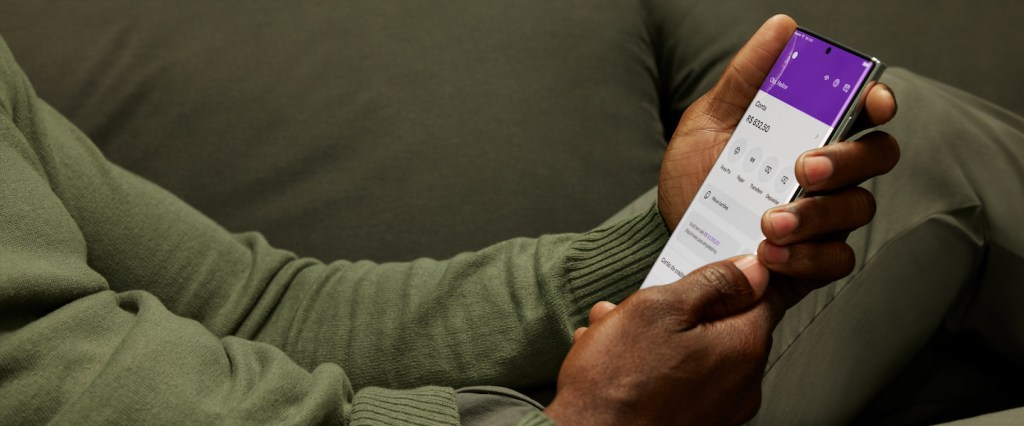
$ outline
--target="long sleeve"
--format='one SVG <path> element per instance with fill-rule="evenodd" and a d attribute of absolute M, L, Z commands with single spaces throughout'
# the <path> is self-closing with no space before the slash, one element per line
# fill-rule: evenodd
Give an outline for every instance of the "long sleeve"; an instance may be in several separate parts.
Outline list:
<path fill-rule="evenodd" d="M 571 330 L 581 324 L 590 305 L 600 300 L 620 300 L 636 288 L 668 235 L 656 210 L 595 232 L 513 240 L 445 261 L 423 260 L 400 264 L 340 261 L 327 264 L 273 248 L 257 234 L 231 234 L 165 191 L 106 161 L 88 139 L 35 95 L 0 41 L 0 331 L 0 411 L 20 413 L 31 422 L 57 421 L 202 423 L 211 421 L 314 423 L 346 422 L 452 423 L 458 420 L 450 387 L 468 384 L 526 385 L 552 379 L 567 348 Z"/>

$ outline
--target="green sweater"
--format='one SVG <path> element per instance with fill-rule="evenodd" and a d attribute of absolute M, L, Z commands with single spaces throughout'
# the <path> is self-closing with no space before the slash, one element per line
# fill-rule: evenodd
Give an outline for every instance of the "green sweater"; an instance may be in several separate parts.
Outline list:
<path fill-rule="evenodd" d="M 657 210 L 594 232 L 512 240 L 443 261 L 423 259 L 407 263 L 322 262 L 270 247 L 258 233 L 231 234 L 164 190 L 108 162 L 82 133 L 36 96 L 0 40 L 0 410 L 2 422 L 72 424 L 206 424 L 211 423 L 334 424 L 456 424 L 459 420 L 452 387 L 477 384 L 521 386 L 552 382 L 570 343 L 571 331 L 584 323 L 590 305 L 601 300 L 619 301 L 636 289 L 668 236 Z M 523 422 L 548 420 L 536 414 Z"/>

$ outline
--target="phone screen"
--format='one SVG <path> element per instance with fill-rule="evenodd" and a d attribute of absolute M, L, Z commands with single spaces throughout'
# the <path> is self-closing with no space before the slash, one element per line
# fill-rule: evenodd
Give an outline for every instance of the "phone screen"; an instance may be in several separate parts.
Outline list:
<path fill-rule="evenodd" d="M 800 154 L 842 137 L 859 108 L 863 90 L 869 81 L 875 81 L 885 66 L 875 59 L 855 52 L 799 28 L 790 39 L 751 103 L 642 286 L 646 287 L 671 283 L 700 266 L 741 254 L 753 254 L 763 237 L 760 227 L 760 217 L 767 209 L 792 201 L 799 189 L 793 173 L 794 164 Z"/>

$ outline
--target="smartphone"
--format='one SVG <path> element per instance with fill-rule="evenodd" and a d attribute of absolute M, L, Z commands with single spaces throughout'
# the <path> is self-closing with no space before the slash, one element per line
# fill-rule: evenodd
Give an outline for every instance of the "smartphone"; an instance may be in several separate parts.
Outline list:
<path fill-rule="evenodd" d="M 802 193 L 794 176 L 794 164 L 801 153 L 844 138 L 863 105 L 867 92 L 883 73 L 885 65 L 877 59 L 863 54 L 805 29 L 799 27 L 793 34 L 751 103 L 644 282 L 641 288 L 671 283 L 701 266 L 737 255 L 754 253 L 763 237 L 759 218 L 770 208 L 793 201 Z"/>

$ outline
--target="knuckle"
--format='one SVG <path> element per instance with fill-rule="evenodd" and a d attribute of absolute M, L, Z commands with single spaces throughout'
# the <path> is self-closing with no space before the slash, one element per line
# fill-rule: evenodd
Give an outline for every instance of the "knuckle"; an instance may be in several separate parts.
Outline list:
<path fill-rule="evenodd" d="M 858 186 L 832 195 L 820 195 L 802 200 L 801 212 L 800 216 L 805 233 L 827 233 L 851 230 L 865 225 L 871 221 L 876 214 L 877 208 L 875 198 L 871 192 Z"/>
<path fill-rule="evenodd" d="M 816 220 L 818 216 L 816 211 L 820 205 L 820 196 L 815 195 L 811 196 L 805 196 L 795 201 L 792 206 L 791 211 L 798 215 L 802 223 L 800 224 L 803 226 L 810 222 L 812 223 Z"/>
<path fill-rule="evenodd" d="M 877 206 L 875 198 L 871 192 L 863 188 L 857 187 L 851 190 L 849 194 L 849 211 L 855 212 L 857 220 L 855 226 L 862 226 L 871 221 L 877 212 Z"/>
<path fill-rule="evenodd" d="M 888 154 L 886 158 L 889 160 L 889 166 L 886 172 L 890 171 L 898 162 L 901 157 L 901 150 L 898 141 L 892 136 L 886 133 L 886 144 L 885 144 L 888 149 Z"/>
<path fill-rule="evenodd" d="M 813 248 L 818 244 L 798 244 L 790 247 L 791 252 L 788 273 L 794 275 L 813 275 L 815 271 L 828 263 L 827 261 L 823 262 L 821 258 L 821 252 Z"/>
<path fill-rule="evenodd" d="M 696 314 L 691 307 L 689 301 L 680 301 L 678 297 L 669 296 L 673 292 L 669 285 L 642 290 L 636 293 L 628 299 L 629 307 L 623 312 L 629 312 L 642 322 L 648 324 L 655 324 L 668 325 L 664 318 L 675 318 L 686 326 L 696 323 Z"/>
<path fill-rule="evenodd" d="M 749 285 L 746 285 L 746 279 L 739 272 L 720 264 L 713 264 L 699 270 L 697 277 L 698 284 L 715 299 L 720 300 L 728 299 L 749 289 Z"/>
<path fill-rule="evenodd" d="M 879 174 L 885 174 L 892 170 L 898 162 L 901 156 L 901 152 L 898 141 L 890 134 L 886 132 L 877 130 L 870 133 L 865 139 L 870 139 L 873 153 L 874 164 L 878 165 L 878 169 Z"/>
<path fill-rule="evenodd" d="M 816 281 L 831 281 L 844 277 L 852 272 L 855 265 L 856 257 L 851 247 L 843 242 L 829 242 L 825 243 L 797 244 L 791 247 L 792 252 L 788 274 Z"/>
<path fill-rule="evenodd" d="M 847 276 L 853 271 L 856 261 L 856 257 L 852 248 L 847 243 L 835 243 L 833 249 L 828 251 L 833 252 L 831 264 L 833 272 L 829 278 L 833 279 L 838 279 Z"/>
<path fill-rule="evenodd" d="M 745 278 L 739 270 L 723 263 L 716 263 L 700 269 L 691 274 L 695 280 L 690 284 L 695 292 L 694 302 L 696 309 L 694 313 L 704 318 L 709 317 L 717 317 L 730 314 L 738 309 L 752 299 L 753 291 L 747 283 Z"/>
<path fill-rule="evenodd" d="M 642 290 L 633 294 L 628 300 L 630 306 L 638 310 L 644 311 L 648 311 L 655 308 L 663 302 L 663 298 L 659 297 L 658 296 L 656 291 Z"/>
<path fill-rule="evenodd" d="M 728 274 L 720 267 L 716 264 L 700 269 L 699 275 L 701 284 L 713 289 L 723 285 L 728 286 L 730 280 Z"/>

